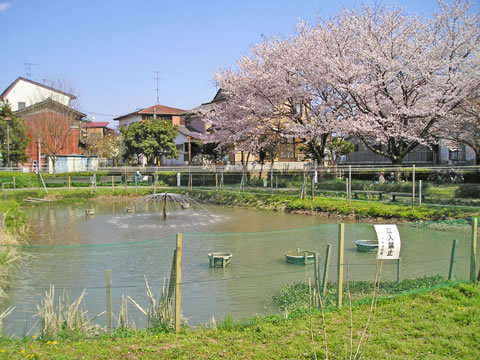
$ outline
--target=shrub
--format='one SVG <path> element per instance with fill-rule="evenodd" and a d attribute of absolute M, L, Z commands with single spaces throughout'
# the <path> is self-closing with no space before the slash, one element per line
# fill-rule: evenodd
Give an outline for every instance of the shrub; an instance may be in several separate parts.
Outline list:
<path fill-rule="evenodd" d="M 480 184 L 462 184 L 456 189 L 455 193 L 455 197 L 458 198 L 473 198 L 480 199 Z"/>

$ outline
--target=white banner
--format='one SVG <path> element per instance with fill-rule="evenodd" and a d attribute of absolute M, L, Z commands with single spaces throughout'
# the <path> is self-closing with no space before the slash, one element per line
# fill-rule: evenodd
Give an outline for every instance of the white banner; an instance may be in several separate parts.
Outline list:
<path fill-rule="evenodd" d="M 378 245 L 377 259 L 382 260 L 390 260 L 399 259 L 400 255 L 401 243 L 400 236 L 396 225 L 374 225 L 378 240 Z"/>

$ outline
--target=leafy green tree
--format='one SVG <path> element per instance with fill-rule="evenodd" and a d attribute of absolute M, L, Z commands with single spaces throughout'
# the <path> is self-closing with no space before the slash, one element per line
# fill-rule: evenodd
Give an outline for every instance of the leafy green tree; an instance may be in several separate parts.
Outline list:
<path fill-rule="evenodd" d="M 7 166 L 7 158 L 8 156 L 11 164 L 17 164 L 27 160 L 26 149 L 29 141 L 26 135 L 26 128 L 21 118 L 16 117 L 8 103 L 4 103 L 0 105 L 0 151 L 2 155 L 3 163 Z M 8 137 L 7 134 L 7 121 L 3 120 L 6 118 L 11 118 L 8 122 Z"/>
<path fill-rule="evenodd" d="M 150 118 L 143 121 L 132 124 L 126 129 L 122 129 L 123 140 L 125 148 L 124 158 L 128 159 L 134 156 L 145 156 L 149 165 L 153 165 L 159 160 L 161 156 L 166 156 L 169 158 L 176 158 L 180 154 L 176 147 L 175 140 L 177 133 L 177 128 L 167 121 Z"/>

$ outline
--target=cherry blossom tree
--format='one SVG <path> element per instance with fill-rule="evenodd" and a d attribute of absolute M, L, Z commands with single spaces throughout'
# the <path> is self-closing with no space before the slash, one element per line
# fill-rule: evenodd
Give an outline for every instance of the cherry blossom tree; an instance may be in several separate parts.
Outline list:
<path fill-rule="evenodd" d="M 459 120 L 458 111 L 477 89 L 480 82 L 479 60 L 480 28 L 480 16 L 470 12 L 470 1 L 456 0 L 449 4 L 439 1 L 439 11 L 428 19 L 413 18 L 400 9 L 381 7 L 366 7 L 345 11 L 326 22 L 320 22 L 312 27 L 300 22 L 296 36 L 285 39 L 273 38 L 255 46 L 250 57 L 243 57 L 238 62 L 238 71 L 222 70 L 216 74 L 217 85 L 224 90 L 227 100 L 214 106 L 207 116 L 213 125 L 215 141 L 234 143 L 239 150 L 258 151 L 264 146 L 265 137 L 258 134 L 275 134 L 279 137 L 300 138 L 319 163 L 323 160 L 328 141 L 333 137 L 357 136 L 373 152 L 386 156 L 395 164 L 400 164 L 405 156 L 418 145 L 430 145 L 438 141 L 438 129 L 452 128 Z"/>
<path fill-rule="evenodd" d="M 470 2 L 457 0 L 450 4 L 439 1 L 440 9 L 431 19 L 422 20 L 408 16 L 402 10 L 381 8 L 363 8 L 359 10 L 347 10 L 326 25 L 330 30 L 326 42 L 330 55 L 323 64 L 329 68 L 329 82 L 346 102 L 340 115 L 351 125 L 351 133 L 359 137 L 370 150 L 390 158 L 393 164 L 400 164 L 404 156 L 420 144 L 427 145 L 436 141 L 436 128 L 451 128 L 458 119 L 454 114 L 467 100 L 477 88 L 480 81 L 479 60 L 480 28 L 479 15 L 470 13 Z"/>

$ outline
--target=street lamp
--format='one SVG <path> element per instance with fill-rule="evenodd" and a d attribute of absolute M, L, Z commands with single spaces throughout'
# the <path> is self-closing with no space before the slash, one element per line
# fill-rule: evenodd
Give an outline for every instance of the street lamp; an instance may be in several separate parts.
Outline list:
<path fill-rule="evenodd" d="M 10 154 L 9 137 L 9 121 L 11 121 L 11 118 L 7 117 L 5 117 L 4 120 L 6 121 L 7 129 L 7 167 L 9 166 L 10 162 Z"/>

